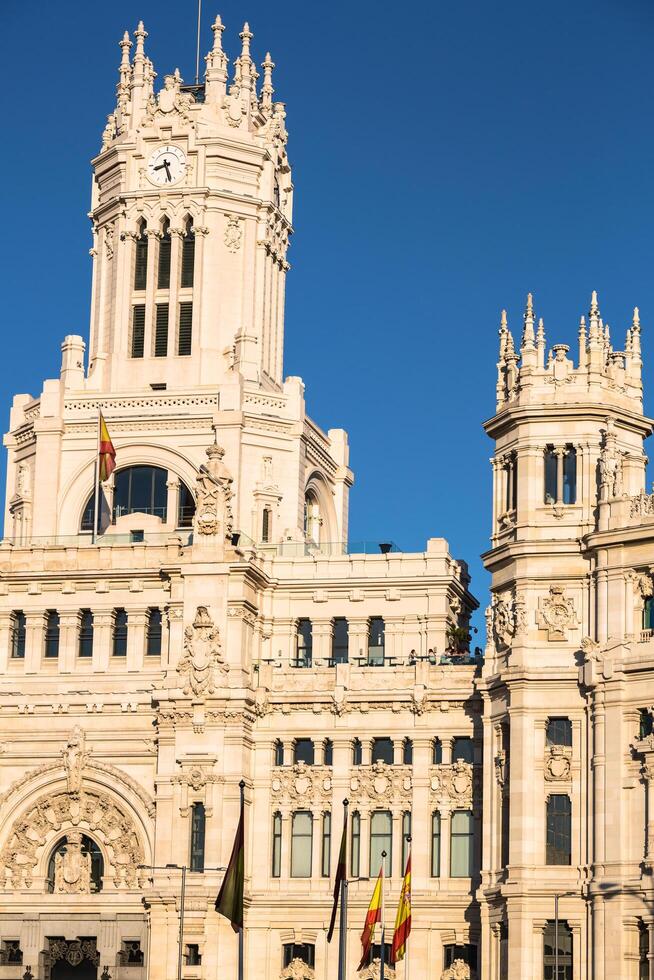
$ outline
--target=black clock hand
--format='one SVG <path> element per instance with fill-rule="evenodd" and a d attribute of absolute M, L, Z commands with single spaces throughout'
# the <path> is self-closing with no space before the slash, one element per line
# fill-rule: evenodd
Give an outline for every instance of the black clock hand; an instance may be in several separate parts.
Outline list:
<path fill-rule="evenodd" d="M 164 166 L 167 166 L 167 162 L 165 162 L 155 167 L 154 166 L 154 171 L 156 171 L 160 170 L 164 168 Z"/>
<path fill-rule="evenodd" d="M 168 182 L 171 182 L 172 179 L 169 167 L 169 162 L 166 160 L 164 160 L 163 165 L 165 168 L 167 176 Z"/>

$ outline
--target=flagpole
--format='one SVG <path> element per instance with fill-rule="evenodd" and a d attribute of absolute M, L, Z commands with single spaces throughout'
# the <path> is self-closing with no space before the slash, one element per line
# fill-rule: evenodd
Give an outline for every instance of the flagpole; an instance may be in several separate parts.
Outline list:
<path fill-rule="evenodd" d="M 410 945 L 407 938 L 405 949 L 405 967 L 404 980 L 409 980 L 409 965 Z M 406 840 L 408 844 L 409 851 L 408 852 L 408 861 L 411 857 L 411 843 L 412 839 L 411 835 L 407 835 Z"/>
<path fill-rule="evenodd" d="M 385 980 L 385 861 L 387 853 L 384 849 L 381 854 L 382 858 L 381 895 L 381 945 L 380 968 L 380 980 Z"/>
<path fill-rule="evenodd" d="M 97 438 L 94 471 L 94 515 L 93 520 L 92 543 L 96 544 L 98 526 L 99 504 L 99 463 L 100 447 L 101 411 L 99 406 L 98 409 Z"/>
<path fill-rule="evenodd" d="M 238 980 L 244 980 L 244 922 L 239 929 L 238 938 Z M 244 796 L 245 782 L 242 778 L 239 783 L 240 795 L 240 805 L 241 811 L 244 821 Z M 243 848 L 245 852 L 245 829 L 243 826 Z M 245 858 L 245 854 L 242 856 Z"/>
<path fill-rule="evenodd" d="M 341 883 L 340 908 L 339 933 L 339 949 L 338 972 L 338 980 L 346 980 L 347 938 L 347 898 L 348 894 L 347 865 L 347 845 L 345 849 L 346 859 L 346 868 L 345 875 Z M 346 798 L 343 802 L 344 812 L 344 831 L 347 835 L 348 819 L 348 808 L 349 802 Z"/>

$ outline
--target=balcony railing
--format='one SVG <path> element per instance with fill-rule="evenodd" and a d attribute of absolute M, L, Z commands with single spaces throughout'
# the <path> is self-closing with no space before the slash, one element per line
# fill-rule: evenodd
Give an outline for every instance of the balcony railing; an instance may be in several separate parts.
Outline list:
<path fill-rule="evenodd" d="M 164 532 L 134 531 L 121 534 L 110 534 L 98 535 L 94 543 L 91 532 L 85 532 L 75 535 L 30 536 L 24 540 L 19 538 L 15 539 L 7 537 L 0 542 L 1 546 L 10 546 L 16 548 L 46 548 L 61 547 L 65 548 L 90 547 L 100 547 L 104 548 L 137 544 L 160 545 L 166 545 L 173 538 L 179 539 L 184 547 L 192 542 L 192 532 L 186 529 Z"/>
<path fill-rule="evenodd" d="M 395 553 L 403 551 L 394 542 L 378 542 L 362 540 L 364 541 L 337 542 L 289 541 L 272 543 L 260 542 L 255 545 L 257 551 L 279 557 L 290 558 L 317 557 L 321 556 L 332 557 L 351 555 L 377 555 Z"/>

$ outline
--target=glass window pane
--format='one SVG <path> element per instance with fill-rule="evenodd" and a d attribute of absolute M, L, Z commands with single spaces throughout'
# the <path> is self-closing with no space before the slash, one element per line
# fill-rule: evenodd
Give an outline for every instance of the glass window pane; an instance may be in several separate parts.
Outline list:
<path fill-rule="evenodd" d="M 205 832 L 206 818 L 204 804 L 198 802 L 192 806 L 191 823 L 190 870 L 195 872 L 204 870 Z"/>
<path fill-rule="evenodd" d="M 468 763 L 472 763 L 474 758 L 474 751 L 472 738 L 467 737 L 458 737 L 453 739 L 452 748 L 452 761 L 463 761 Z"/>
<path fill-rule="evenodd" d="M 303 762 L 308 765 L 314 765 L 315 754 L 313 741 L 310 739 L 296 739 L 294 746 L 294 762 L 295 764 Z"/>
<path fill-rule="evenodd" d="M 358 878 L 360 874 L 360 815 L 357 811 L 352 814 L 351 829 L 351 874 L 353 878 Z"/>
<path fill-rule="evenodd" d="M 382 863 L 382 851 L 386 852 L 384 867 L 385 876 L 390 876 L 392 867 L 392 817 L 389 811 L 376 811 L 371 814 L 370 827 L 370 866 L 369 875 L 376 878 Z"/>
<path fill-rule="evenodd" d="M 282 833 L 282 815 L 278 812 L 273 815 L 273 836 L 272 859 L 272 877 L 277 878 L 281 877 L 281 855 Z"/>
<path fill-rule="evenodd" d="M 546 741 L 548 746 L 556 745 L 570 747 L 572 746 L 572 726 L 571 721 L 567 718 L 549 718 L 547 725 Z"/>
<path fill-rule="evenodd" d="M 544 502 L 547 504 L 554 504 L 557 500 L 557 457 L 553 450 L 548 449 L 545 453 L 544 458 Z"/>
<path fill-rule="evenodd" d="M 312 837 L 312 815 L 304 811 L 293 813 L 291 856 L 291 877 L 311 877 Z"/>
<path fill-rule="evenodd" d="M 379 666 L 384 664 L 385 631 L 384 620 L 380 617 L 373 617 L 369 623 L 368 661 L 368 665 Z"/>
<path fill-rule="evenodd" d="M 331 814 L 327 812 L 323 814 L 322 841 L 321 866 L 321 873 L 323 877 L 330 877 L 331 836 Z"/>
<path fill-rule="evenodd" d="M 392 739 L 385 737 L 373 739 L 372 750 L 372 762 L 383 762 L 389 765 L 394 765 L 394 748 Z"/>
<path fill-rule="evenodd" d="M 546 806 L 546 865 L 569 865 L 571 861 L 571 802 L 568 796 L 563 794 L 552 794 L 548 800 Z"/>
<path fill-rule="evenodd" d="M 441 830 L 441 822 L 440 813 L 434 812 L 432 815 L 432 829 L 431 852 L 431 877 L 440 877 L 440 852 Z"/>
<path fill-rule="evenodd" d="M 79 637 L 78 654 L 79 657 L 92 657 L 93 649 L 93 615 L 90 609 L 81 610 Z"/>
<path fill-rule="evenodd" d="M 438 765 L 442 764 L 442 744 L 440 739 L 436 738 L 433 742 L 433 764 Z"/>
<path fill-rule="evenodd" d="M 333 624 L 332 655 L 332 663 L 344 663 L 348 661 L 348 651 L 349 633 L 348 622 L 346 618 L 340 617 L 334 619 Z"/>
<path fill-rule="evenodd" d="M 151 656 L 159 656 L 161 653 L 162 627 L 162 618 L 161 611 L 157 608 L 151 608 L 148 612 L 148 616 L 146 642 L 146 655 Z"/>
<path fill-rule="evenodd" d="M 472 872 L 472 813 L 468 811 L 454 811 L 451 818 L 451 877 L 469 877 Z"/>
<path fill-rule="evenodd" d="M 572 447 L 568 447 L 564 457 L 563 470 L 563 502 L 566 504 L 572 504 L 576 503 L 576 487 L 577 481 L 576 468 L 576 450 Z"/>
<path fill-rule="evenodd" d="M 296 657 L 295 661 L 292 666 L 303 668 L 311 666 L 312 658 L 312 627 L 311 620 L 307 619 L 300 619 L 298 622 L 297 634 Z"/>

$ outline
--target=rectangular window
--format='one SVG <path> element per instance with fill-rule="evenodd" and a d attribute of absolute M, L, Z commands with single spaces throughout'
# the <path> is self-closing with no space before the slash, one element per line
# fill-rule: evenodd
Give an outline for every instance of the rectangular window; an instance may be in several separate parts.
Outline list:
<path fill-rule="evenodd" d="M 93 637 L 94 633 L 93 620 L 93 612 L 89 609 L 82 609 L 80 612 L 80 622 L 78 640 L 78 656 L 81 658 L 91 658 L 93 653 Z"/>
<path fill-rule="evenodd" d="M 144 354 L 145 314 L 145 304 L 136 304 L 132 310 L 132 322 L 131 355 L 132 358 L 143 358 Z"/>
<path fill-rule="evenodd" d="M 560 717 L 552 717 L 547 720 L 546 741 L 547 746 L 557 746 L 572 747 L 572 724 L 568 718 Z"/>
<path fill-rule="evenodd" d="M 352 745 L 352 766 L 358 766 L 362 765 L 362 744 L 359 738 L 354 738 Z"/>
<path fill-rule="evenodd" d="M 200 872 L 204 870 L 205 836 L 206 821 L 205 806 L 200 802 L 196 802 L 191 809 L 191 830 L 190 853 L 189 870 L 195 872 Z"/>
<path fill-rule="evenodd" d="M 181 302 L 179 306 L 178 341 L 178 348 L 177 353 L 181 356 L 187 356 L 191 355 L 192 345 L 192 334 L 193 302 Z"/>
<path fill-rule="evenodd" d="M 434 812 L 432 815 L 431 838 L 431 877 L 440 877 L 440 871 L 441 865 L 440 861 L 441 841 L 441 822 L 440 813 Z"/>
<path fill-rule="evenodd" d="M 348 655 L 349 635 L 348 620 L 343 617 L 338 617 L 333 620 L 332 654 L 331 656 L 332 664 L 348 662 Z"/>
<path fill-rule="evenodd" d="M 321 877 L 330 878 L 331 835 L 331 812 L 324 812 L 322 820 L 322 836 L 321 859 Z"/>
<path fill-rule="evenodd" d="M 274 766 L 284 766 L 284 744 L 281 740 L 277 740 L 274 744 Z"/>
<path fill-rule="evenodd" d="M 185 964 L 188 966 L 197 966 L 201 965 L 202 958 L 199 949 L 199 944 L 192 943 L 190 944 L 185 944 Z"/>
<path fill-rule="evenodd" d="M 125 609 L 121 608 L 114 609 L 114 618 L 112 634 L 112 653 L 114 657 L 126 657 L 127 653 L 127 642 L 128 618 Z"/>
<path fill-rule="evenodd" d="M 555 921 L 549 920 L 546 924 L 543 936 L 543 974 L 544 980 L 573 980 L 572 951 L 572 932 L 565 920 L 559 920 L 557 929 Z M 557 933 L 558 931 L 558 957 L 555 954 Z M 554 976 L 558 960 L 558 977 Z"/>
<path fill-rule="evenodd" d="M 271 525 L 271 509 L 267 506 L 263 508 L 262 517 L 262 543 L 270 543 Z"/>
<path fill-rule="evenodd" d="M 453 811 L 451 819 L 451 877 L 470 877 L 472 873 L 473 841 L 473 814 L 469 811 Z"/>
<path fill-rule="evenodd" d="M 148 246 L 148 239 L 143 231 L 136 240 L 135 245 L 134 287 L 134 291 L 145 291 L 147 284 L 147 268 Z"/>
<path fill-rule="evenodd" d="M 379 737 L 373 739 L 372 745 L 371 758 L 372 763 L 381 762 L 390 765 L 394 765 L 394 747 L 392 739 L 388 737 Z"/>
<path fill-rule="evenodd" d="M 552 794 L 549 798 L 546 805 L 546 865 L 571 865 L 571 800 L 566 794 Z"/>
<path fill-rule="evenodd" d="M 358 878 L 360 874 L 360 835 L 361 831 L 360 814 L 356 810 L 352 815 L 351 826 L 351 846 L 350 850 L 351 870 L 351 877 Z"/>
<path fill-rule="evenodd" d="M 434 765 L 438 765 L 442 764 L 442 744 L 440 738 L 434 738 L 432 745 L 432 762 Z"/>
<path fill-rule="evenodd" d="M 382 862 L 382 852 L 386 853 L 384 861 L 384 873 L 386 877 L 390 877 L 392 873 L 392 816 L 390 811 L 376 811 L 371 814 L 370 823 L 370 859 L 369 874 L 370 878 L 377 878 Z"/>
<path fill-rule="evenodd" d="M 20 941 L 17 939 L 6 939 L 2 941 L 0 949 L 0 966 L 20 966 L 23 962 L 23 953 L 20 947 Z"/>
<path fill-rule="evenodd" d="M 53 610 L 48 610 L 46 614 L 45 645 L 44 653 L 46 658 L 57 658 L 59 653 L 60 628 L 59 623 L 59 615 L 57 611 Z"/>
<path fill-rule="evenodd" d="M 154 357 L 167 357 L 168 349 L 169 303 L 156 303 L 155 326 L 155 334 Z"/>
<path fill-rule="evenodd" d="M 169 227 L 167 225 L 159 243 L 157 289 L 169 289 L 170 285 L 171 251 L 171 240 Z"/>
<path fill-rule="evenodd" d="M 283 968 L 289 967 L 296 959 L 305 964 L 312 969 L 315 967 L 315 945 L 308 943 L 287 943 L 283 945 Z"/>
<path fill-rule="evenodd" d="M 157 608 L 150 608 L 148 611 L 146 641 L 146 656 L 160 656 L 161 652 L 162 632 L 162 617 L 161 610 Z"/>
<path fill-rule="evenodd" d="M 468 944 L 448 944 L 443 947 L 444 951 L 444 963 L 445 969 L 449 969 L 453 965 L 456 960 L 461 960 L 471 968 L 475 972 L 477 968 L 477 949 L 476 945 Z"/>
<path fill-rule="evenodd" d="M 312 661 L 312 627 L 311 620 L 307 619 L 299 619 L 297 629 L 296 652 L 295 662 L 291 665 L 300 668 L 311 667 Z"/>
<path fill-rule="evenodd" d="M 384 662 L 385 638 L 385 629 L 383 617 L 372 617 L 369 622 L 368 661 L 368 665 L 373 666 L 383 666 Z"/>
<path fill-rule="evenodd" d="M 371 947 L 370 959 L 370 963 L 381 960 L 381 943 L 373 943 Z M 384 942 L 384 961 L 385 965 L 390 965 L 391 947 L 391 943 Z"/>
<path fill-rule="evenodd" d="M 544 504 L 553 504 L 557 502 L 557 455 L 553 448 L 549 447 L 545 450 L 544 459 Z"/>
<path fill-rule="evenodd" d="M 25 655 L 26 635 L 26 617 L 22 610 L 13 611 L 11 625 L 11 655 L 12 659 L 24 659 Z"/>
<path fill-rule="evenodd" d="M 404 765 L 412 765 L 413 761 L 413 744 L 411 738 L 405 738 L 403 742 L 402 751 L 402 761 Z"/>
<path fill-rule="evenodd" d="M 181 279 L 181 288 L 189 288 L 193 286 L 194 282 L 195 235 L 190 228 L 183 239 L 182 248 Z"/>
<path fill-rule="evenodd" d="M 291 862 L 291 877 L 298 878 L 306 878 L 311 877 L 312 849 L 312 828 L 313 822 L 312 813 L 305 811 L 298 811 L 293 814 L 292 821 Z"/>
<path fill-rule="evenodd" d="M 331 739 L 325 739 L 323 743 L 323 764 L 326 766 L 333 766 L 333 743 Z"/>
<path fill-rule="evenodd" d="M 649 938 L 649 929 L 646 923 L 642 920 L 638 920 L 638 934 L 639 938 L 638 945 L 639 956 L 638 959 L 639 965 L 638 980 L 649 980 L 650 975 L 649 970 L 649 953 L 650 949 Z"/>
<path fill-rule="evenodd" d="M 571 446 L 567 446 L 563 462 L 563 504 L 576 504 L 577 473 L 576 456 L 576 450 Z"/>
<path fill-rule="evenodd" d="M 303 763 L 311 766 L 315 764 L 315 752 L 313 740 L 305 738 L 300 738 L 295 740 L 294 745 L 294 764 Z"/>
<path fill-rule="evenodd" d="M 410 811 L 405 811 L 402 815 L 402 845 L 401 852 L 402 856 L 401 867 L 401 873 L 404 874 L 408 857 L 410 850 L 410 844 L 412 821 L 412 815 Z"/>
<path fill-rule="evenodd" d="M 469 763 L 473 763 L 474 755 L 474 748 L 472 739 L 468 737 L 457 737 L 453 739 L 452 748 L 452 762 L 461 761 Z"/>
<path fill-rule="evenodd" d="M 281 875 L 281 859 L 282 837 L 282 818 L 281 813 L 277 812 L 273 816 L 272 847 L 272 866 L 271 873 L 273 878 L 279 878 Z"/>

